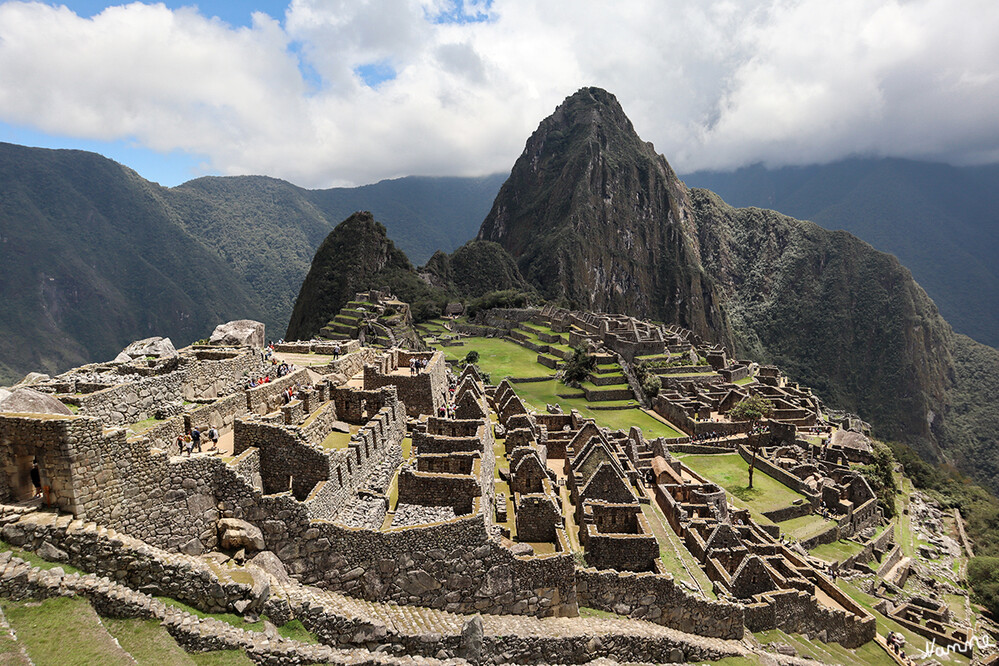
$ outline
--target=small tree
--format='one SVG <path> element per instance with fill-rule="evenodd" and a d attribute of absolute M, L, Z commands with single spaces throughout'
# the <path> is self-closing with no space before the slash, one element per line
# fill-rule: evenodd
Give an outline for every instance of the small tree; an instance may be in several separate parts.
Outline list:
<path fill-rule="evenodd" d="M 464 358 L 464 364 L 474 364 L 478 362 L 479 358 L 479 352 L 475 350 L 470 350 Z"/>
<path fill-rule="evenodd" d="M 754 394 L 735 405 L 728 413 L 730 419 L 750 422 L 750 432 L 755 429 L 757 424 L 773 412 L 773 404 L 769 399 Z M 748 487 L 753 489 L 753 478 L 759 445 L 760 437 L 754 440 L 750 437 L 752 449 L 752 457 L 749 468 L 749 480 Z"/>
<path fill-rule="evenodd" d="M 573 349 L 573 354 L 566 362 L 563 371 L 563 381 L 568 385 L 575 384 L 586 379 L 586 377 L 596 368 L 596 358 L 579 346 Z"/>

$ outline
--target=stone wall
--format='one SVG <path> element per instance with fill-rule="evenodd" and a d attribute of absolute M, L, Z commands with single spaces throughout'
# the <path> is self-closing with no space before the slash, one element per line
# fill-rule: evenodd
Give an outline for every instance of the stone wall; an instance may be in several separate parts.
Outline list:
<path fill-rule="evenodd" d="M 245 391 L 247 411 L 263 415 L 280 408 L 284 403 L 283 392 L 289 387 L 297 385 L 308 385 L 312 383 L 307 370 L 302 368 L 286 376 L 247 390 Z"/>
<path fill-rule="evenodd" d="M 388 358 L 386 363 L 373 363 L 364 366 L 364 389 L 368 391 L 391 385 L 395 386 L 399 398 L 406 406 L 407 415 L 414 418 L 424 414 L 435 415 L 439 407 L 446 403 L 447 397 L 446 364 L 442 353 L 411 353 L 398 350 L 387 353 Z M 408 373 L 408 364 L 411 357 L 425 358 L 429 356 L 429 365 L 414 376 Z M 401 368 L 403 373 L 389 374 Z"/>
<path fill-rule="evenodd" d="M 189 357 L 182 357 L 176 370 L 165 374 L 147 377 L 76 397 L 79 403 L 79 414 L 96 417 L 109 424 L 130 424 L 153 417 L 155 408 L 163 404 L 203 398 L 215 398 L 239 385 L 247 374 L 259 372 L 261 364 L 258 354 L 253 350 L 246 350 L 228 358 L 201 360 Z"/>
<path fill-rule="evenodd" d="M 6 414 L 0 416 L 0 455 L 4 465 L 0 490 L 5 491 L 1 501 L 12 502 L 30 498 L 35 492 L 29 475 L 33 459 L 38 458 L 42 486 L 48 488 L 51 503 L 63 510 L 73 512 L 79 509 L 82 501 L 72 480 L 74 466 L 70 456 L 76 450 L 67 442 L 70 436 L 76 437 L 80 429 L 80 419 L 72 417 L 53 416 L 45 417 Z M 86 438 L 96 436 L 93 431 L 87 431 Z M 100 430 L 97 425 L 95 429 L 98 435 Z"/>
<path fill-rule="evenodd" d="M 670 575 L 651 573 L 622 573 L 579 568 L 576 572 L 577 594 L 580 605 L 657 623 L 681 631 L 719 638 L 742 639 L 744 630 L 743 607 L 722 601 L 709 601 L 693 595 L 681 588 Z"/>
<path fill-rule="evenodd" d="M 284 492 L 290 489 L 295 498 L 303 501 L 310 497 L 310 505 L 327 520 L 337 514 L 368 481 L 373 472 L 386 460 L 393 462 L 393 469 L 401 458 L 401 442 L 405 435 L 405 416 L 401 403 L 394 399 L 394 393 L 389 389 L 382 392 L 385 405 L 351 440 L 347 448 L 325 449 L 317 445 L 330 433 L 337 412 L 332 402 L 324 404 L 313 416 L 313 420 L 300 427 L 270 424 L 259 421 L 237 420 L 234 435 L 234 453 L 238 455 L 251 448 L 260 450 L 259 470 L 264 492 L 268 494 Z M 318 495 L 312 495 L 316 485 L 325 482 Z"/>
<path fill-rule="evenodd" d="M 252 584 L 236 582 L 228 578 L 221 580 L 209 564 L 200 558 L 167 553 L 132 537 L 99 528 L 96 524 L 73 518 L 67 515 L 58 516 L 50 513 L 34 513 L 6 525 L 2 529 L 3 540 L 13 545 L 36 551 L 46 542 L 62 553 L 61 561 L 88 572 L 99 574 L 136 589 L 153 587 L 157 596 L 169 596 L 207 612 L 233 612 L 235 602 L 252 599 Z"/>
<path fill-rule="evenodd" d="M 177 371 L 168 374 L 143 378 L 131 383 L 127 383 L 79 396 L 79 415 L 95 417 L 108 424 L 129 424 L 151 418 L 156 407 L 162 403 L 178 402 L 183 399 L 184 373 Z"/>

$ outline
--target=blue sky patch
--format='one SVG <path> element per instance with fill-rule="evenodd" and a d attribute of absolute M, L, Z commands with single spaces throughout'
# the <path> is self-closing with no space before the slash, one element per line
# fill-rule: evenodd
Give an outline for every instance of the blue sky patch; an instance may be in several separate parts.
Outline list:
<path fill-rule="evenodd" d="M 487 0 L 466 5 L 465 0 L 452 0 L 448 9 L 442 11 L 435 15 L 427 16 L 434 24 L 457 24 L 480 23 L 489 21 L 493 0 Z"/>
<path fill-rule="evenodd" d="M 135 140 L 127 139 L 112 141 L 93 140 L 46 134 L 32 129 L 0 122 L 0 141 L 32 147 L 81 150 L 99 153 L 136 171 L 144 178 L 168 187 L 172 187 L 197 177 L 216 174 L 209 168 L 204 168 L 208 161 L 207 157 L 191 154 L 178 150 L 163 154 L 140 146 Z"/>
<path fill-rule="evenodd" d="M 156 4 L 160 2 L 171 9 L 195 6 L 204 17 L 217 17 L 231 25 L 249 27 L 252 23 L 251 14 L 256 11 L 261 11 L 283 23 L 286 10 L 289 4 L 289 0 L 254 0 L 250 3 L 243 0 L 144 0 L 145 4 Z M 131 0 L 122 0 L 118 2 L 108 2 L 104 0 L 53 0 L 46 3 L 55 6 L 64 5 L 81 17 L 90 18 L 102 12 L 106 7 L 130 4 Z"/>
<path fill-rule="evenodd" d="M 396 78 L 397 74 L 394 68 L 390 65 L 388 61 L 380 61 L 355 67 L 354 71 L 363 81 L 368 87 L 375 88 L 382 83 Z"/>

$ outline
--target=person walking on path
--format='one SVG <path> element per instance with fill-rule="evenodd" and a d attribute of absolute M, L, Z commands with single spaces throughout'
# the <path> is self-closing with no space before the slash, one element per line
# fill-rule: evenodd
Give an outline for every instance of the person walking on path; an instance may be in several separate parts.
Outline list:
<path fill-rule="evenodd" d="M 202 452 L 201 443 L 201 434 L 197 427 L 192 427 L 191 433 L 192 445 L 192 452 L 195 447 L 199 453 Z"/>
<path fill-rule="evenodd" d="M 218 430 L 213 425 L 209 430 L 207 434 L 212 443 L 211 448 L 213 450 L 217 449 L 219 434 Z"/>

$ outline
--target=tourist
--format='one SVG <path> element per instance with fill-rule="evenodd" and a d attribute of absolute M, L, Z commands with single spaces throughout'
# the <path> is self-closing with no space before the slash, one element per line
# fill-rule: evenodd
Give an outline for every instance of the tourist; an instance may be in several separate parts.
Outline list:
<path fill-rule="evenodd" d="M 333 347 L 333 354 L 334 360 L 338 359 L 341 353 L 341 348 L 339 343 L 335 343 Z"/>
<path fill-rule="evenodd" d="M 33 460 L 33 464 L 30 473 L 30 478 L 34 488 L 34 492 L 33 499 L 42 495 L 42 488 L 40 476 L 40 470 L 38 464 L 37 458 Z"/>
<path fill-rule="evenodd" d="M 194 426 L 191 431 L 192 447 L 191 445 L 192 451 L 195 447 L 199 453 L 202 451 L 201 444 L 201 434 L 198 428 Z"/>
<path fill-rule="evenodd" d="M 184 439 L 184 453 L 188 456 L 192 455 L 193 449 L 193 439 L 191 435 L 186 435 Z"/>
<path fill-rule="evenodd" d="M 217 429 L 213 425 L 207 433 L 208 437 L 212 443 L 211 450 L 216 450 L 219 438 L 219 433 Z"/>
<path fill-rule="evenodd" d="M 176 443 L 178 447 L 178 455 L 183 454 L 185 445 L 185 436 L 182 432 L 177 438 Z"/>

